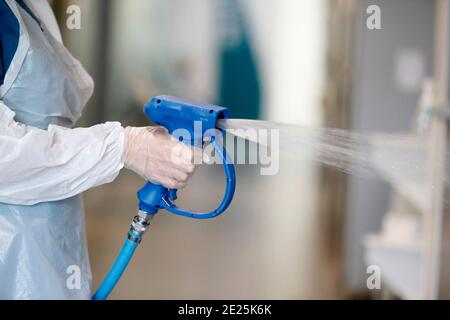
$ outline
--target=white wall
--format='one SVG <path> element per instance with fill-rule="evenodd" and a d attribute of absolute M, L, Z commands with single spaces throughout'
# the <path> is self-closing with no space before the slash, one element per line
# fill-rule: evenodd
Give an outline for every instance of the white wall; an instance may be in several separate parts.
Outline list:
<path fill-rule="evenodd" d="M 267 2 L 263 5 L 257 0 L 247 0 L 245 2 L 255 37 L 254 42 L 258 52 L 264 84 L 263 98 L 265 98 L 263 108 L 263 117 L 274 121 L 306 125 L 321 125 L 321 102 L 325 79 L 326 57 L 326 35 L 327 23 L 326 0 L 282 0 Z"/>

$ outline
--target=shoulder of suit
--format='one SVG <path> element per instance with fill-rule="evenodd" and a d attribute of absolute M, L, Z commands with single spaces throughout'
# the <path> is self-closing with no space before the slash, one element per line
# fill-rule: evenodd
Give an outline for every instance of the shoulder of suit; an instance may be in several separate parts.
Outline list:
<path fill-rule="evenodd" d="M 62 38 L 60 29 L 53 11 L 48 1 L 46 0 L 33 0 L 31 1 L 27 1 L 27 3 L 33 11 L 40 19 L 44 24 L 47 29 L 52 35 L 56 39 L 62 43 Z"/>

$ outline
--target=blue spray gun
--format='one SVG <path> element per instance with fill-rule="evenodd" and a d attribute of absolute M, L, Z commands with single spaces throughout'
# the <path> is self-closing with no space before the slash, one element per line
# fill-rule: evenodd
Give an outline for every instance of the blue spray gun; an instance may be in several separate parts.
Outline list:
<path fill-rule="evenodd" d="M 120 278 L 132 257 L 144 234 L 149 228 L 151 219 L 160 209 L 164 209 L 173 214 L 196 219 L 209 219 L 217 216 L 226 210 L 233 198 L 235 189 L 236 181 L 234 166 L 221 142 L 222 135 L 216 128 L 217 119 L 226 119 L 229 115 L 227 108 L 211 105 L 202 105 L 167 96 L 159 96 L 152 99 L 144 108 L 144 113 L 156 124 L 166 127 L 171 135 L 177 138 L 184 143 L 201 148 L 208 142 L 213 146 L 214 150 L 222 160 L 226 176 L 226 188 L 224 198 L 216 210 L 206 213 L 200 213 L 178 207 L 174 202 L 177 198 L 177 190 L 166 188 L 160 185 L 149 182 L 137 193 L 139 204 L 139 211 L 132 221 L 127 239 L 109 273 L 93 297 L 93 300 L 102 300 L 106 299 Z"/>

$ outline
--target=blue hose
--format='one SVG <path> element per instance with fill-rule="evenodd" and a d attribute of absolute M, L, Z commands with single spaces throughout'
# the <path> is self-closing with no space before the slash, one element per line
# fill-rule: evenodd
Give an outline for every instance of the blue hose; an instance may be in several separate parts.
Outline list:
<path fill-rule="evenodd" d="M 105 300 L 109 295 L 113 289 L 123 273 L 132 257 L 139 243 L 131 240 L 127 239 L 107 276 L 104 280 L 99 288 L 92 298 L 92 300 Z"/>

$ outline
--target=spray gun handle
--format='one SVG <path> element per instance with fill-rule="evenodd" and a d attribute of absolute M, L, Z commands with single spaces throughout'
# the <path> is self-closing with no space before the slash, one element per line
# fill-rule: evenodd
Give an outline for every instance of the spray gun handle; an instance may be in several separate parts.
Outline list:
<path fill-rule="evenodd" d="M 202 213 L 178 207 L 173 203 L 177 198 L 176 194 L 177 190 L 164 188 L 163 186 L 149 182 L 138 193 L 139 205 L 140 209 L 150 214 L 155 214 L 160 209 L 164 209 L 173 214 L 185 217 L 197 219 L 208 219 L 216 217 L 226 210 L 233 198 L 235 190 L 236 182 L 235 168 L 230 158 L 222 144 L 215 139 L 211 139 L 211 143 L 223 162 L 223 165 L 226 176 L 226 190 L 222 201 L 216 209 L 207 213 Z"/>

